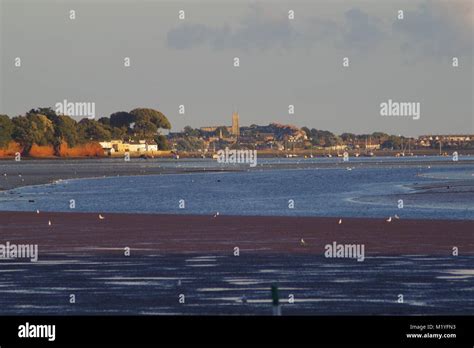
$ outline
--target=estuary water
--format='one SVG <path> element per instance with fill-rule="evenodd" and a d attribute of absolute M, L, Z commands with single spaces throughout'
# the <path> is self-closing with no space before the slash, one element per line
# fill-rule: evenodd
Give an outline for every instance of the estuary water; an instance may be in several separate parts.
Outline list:
<path fill-rule="evenodd" d="M 53 211 L 196 214 L 257 215 L 359 217 L 386 217 L 396 214 L 401 217 L 436 219 L 474 219 L 474 161 L 469 159 L 457 162 L 442 158 L 438 160 L 419 158 L 410 159 L 411 165 L 398 165 L 396 158 L 354 159 L 346 163 L 339 159 L 319 159 L 269 159 L 260 161 L 258 167 L 236 166 L 233 172 L 220 172 L 215 170 L 224 166 L 208 160 L 161 161 L 160 166 L 191 167 L 208 169 L 197 173 L 133 176 L 118 176 L 101 178 L 61 180 L 51 184 L 18 188 L 0 193 L 0 211 Z"/>

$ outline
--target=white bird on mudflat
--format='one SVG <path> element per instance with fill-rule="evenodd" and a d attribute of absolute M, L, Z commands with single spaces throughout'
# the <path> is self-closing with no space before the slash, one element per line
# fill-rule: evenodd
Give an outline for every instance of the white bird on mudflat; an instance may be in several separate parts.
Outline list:
<path fill-rule="evenodd" d="M 306 246 L 306 243 L 302 237 L 300 241 L 300 242 L 302 246 Z"/>
<path fill-rule="evenodd" d="M 385 221 L 390 222 L 392 221 L 392 217 L 391 216 Z"/>
<path fill-rule="evenodd" d="M 38 214 L 41 212 L 37 209 L 36 212 Z"/>
<path fill-rule="evenodd" d="M 400 219 L 400 218 L 396 213 L 394 216 L 395 219 Z"/>
<path fill-rule="evenodd" d="M 48 223 L 49 226 L 53 225 L 52 224 L 51 220 L 49 220 Z"/>
<path fill-rule="evenodd" d="M 342 219 L 339 219 L 339 220 L 338 224 L 342 224 Z"/>
<path fill-rule="evenodd" d="M 213 217 L 216 218 L 218 215 L 219 217 L 219 212 L 216 212 Z"/>
<path fill-rule="evenodd" d="M 106 218 L 100 214 L 98 216 L 100 220 L 102 220 Z"/>

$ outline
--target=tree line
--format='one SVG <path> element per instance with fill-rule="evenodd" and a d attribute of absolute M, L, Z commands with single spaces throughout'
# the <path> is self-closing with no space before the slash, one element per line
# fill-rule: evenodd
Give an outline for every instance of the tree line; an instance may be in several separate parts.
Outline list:
<path fill-rule="evenodd" d="M 84 118 L 78 122 L 69 116 L 65 115 L 59 115 L 51 108 L 39 108 L 31 110 L 25 114 L 11 118 L 6 115 L 0 115 L 0 148 L 6 147 L 12 141 L 18 143 L 22 148 L 22 155 L 27 156 L 34 144 L 41 146 L 53 146 L 55 155 L 59 156 L 61 147 L 64 143 L 71 147 L 91 142 L 106 141 L 113 139 L 119 139 L 127 141 L 139 140 L 156 141 L 160 150 L 168 150 L 167 138 L 160 134 L 160 129 L 171 129 L 171 125 L 166 116 L 157 110 L 146 108 L 137 108 L 128 112 L 122 111 L 113 113 L 108 117 L 103 117 L 97 120 Z"/>

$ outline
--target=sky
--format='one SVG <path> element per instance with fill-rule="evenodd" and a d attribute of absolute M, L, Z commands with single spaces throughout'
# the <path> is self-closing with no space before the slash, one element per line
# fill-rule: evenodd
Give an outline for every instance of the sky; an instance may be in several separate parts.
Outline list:
<path fill-rule="evenodd" d="M 0 114 L 16 116 L 36 107 L 52 107 L 61 101 L 95 103 L 97 117 L 108 116 L 115 111 L 129 111 L 137 107 L 148 107 L 160 110 L 168 117 L 175 132 L 189 126 L 230 125 L 232 112 L 239 111 L 241 125 L 280 123 L 327 130 L 337 133 L 350 132 L 362 134 L 376 131 L 413 136 L 425 134 L 474 134 L 473 91 L 474 12 L 472 0 L 380 0 L 202 1 L 175 1 L 141 0 L 127 1 L 55 0 L 0 0 Z M 380 116 L 380 104 L 389 100 L 420 103 L 421 118 Z M 453 56 L 459 58 L 459 67 L 452 67 Z M 130 67 L 124 67 L 124 57 L 130 57 Z M 343 67 L 343 57 L 349 58 L 349 67 Z M 21 58 L 21 68 L 14 65 L 16 57 Z M 240 67 L 234 67 L 234 57 L 239 57 Z M 179 105 L 184 105 L 185 114 L 178 113 Z M 288 105 L 294 105 L 294 115 L 288 112 Z M 184 10 L 185 19 L 179 19 L 179 10 Z M 70 19 L 70 10 L 75 10 L 76 18 Z M 403 10 L 404 18 L 398 19 L 398 10 Z M 294 19 L 287 18 L 290 10 L 294 11 Z"/>

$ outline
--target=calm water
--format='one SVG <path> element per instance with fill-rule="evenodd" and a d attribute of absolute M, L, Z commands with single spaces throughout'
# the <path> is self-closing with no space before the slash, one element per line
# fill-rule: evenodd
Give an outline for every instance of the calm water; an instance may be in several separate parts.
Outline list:
<path fill-rule="evenodd" d="M 408 166 L 397 166 L 395 158 L 384 158 L 365 162 L 355 160 L 349 163 L 343 163 L 338 159 L 317 159 L 317 162 L 333 164 L 332 166 L 304 168 L 304 160 L 267 160 L 259 167 L 238 172 L 216 172 L 88 179 L 79 179 L 60 181 L 54 184 L 26 187 L 0 193 L 0 209 L 30 211 L 36 210 L 49 211 L 116 212 L 196 214 L 213 214 L 218 210 L 221 214 L 242 215 L 334 216 L 361 217 L 384 217 L 396 214 L 409 218 L 474 219 L 474 161 L 470 160 L 444 165 L 429 162 L 425 159 L 411 159 L 415 164 Z M 170 161 L 160 165 L 165 166 L 216 166 L 215 162 L 203 161 L 190 161 L 174 162 Z M 70 199 L 75 200 L 75 210 L 70 209 Z M 399 199 L 403 199 L 403 209 L 398 208 Z M 288 207 L 291 199 L 294 203 L 294 209 Z M 184 200 L 184 208 L 180 208 L 180 200 Z"/>

